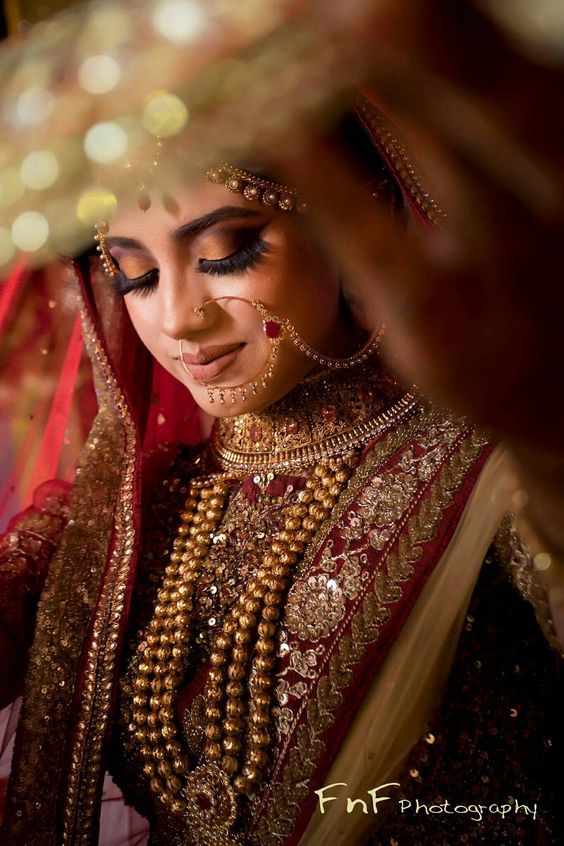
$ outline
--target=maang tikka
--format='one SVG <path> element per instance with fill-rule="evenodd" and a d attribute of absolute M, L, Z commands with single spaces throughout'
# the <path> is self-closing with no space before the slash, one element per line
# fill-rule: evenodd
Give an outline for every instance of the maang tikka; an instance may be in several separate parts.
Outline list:
<path fill-rule="evenodd" d="M 194 377 L 185 361 L 182 347 L 183 339 L 179 339 L 179 356 L 182 366 L 191 379 L 207 389 L 209 402 L 213 405 L 217 393 L 220 403 L 225 404 L 226 395 L 230 397 L 232 404 L 236 403 L 238 398 L 243 401 L 247 400 L 250 391 L 253 396 L 257 395 L 260 389 L 264 389 L 272 377 L 281 342 L 286 335 L 301 353 L 312 359 L 322 367 L 339 370 L 350 369 L 360 364 L 375 353 L 384 331 L 383 325 L 373 332 L 363 346 L 351 356 L 344 358 L 329 357 L 315 350 L 303 340 L 291 322 L 286 318 L 281 318 L 270 312 L 260 300 L 250 301 L 239 297 L 227 296 L 207 300 L 200 306 L 192 310 L 202 319 L 205 319 L 205 307 L 213 302 L 232 300 L 243 302 L 252 306 L 262 318 L 263 332 L 270 341 L 270 350 L 263 368 L 250 380 L 241 384 L 230 386 L 218 386 L 200 382 Z"/>
<path fill-rule="evenodd" d="M 246 200 L 260 203 L 265 206 L 275 207 L 277 210 L 302 215 L 308 211 L 307 204 L 301 200 L 294 189 L 226 163 L 222 163 L 206 171 L 205 177 L 208 182 L 222 185 L 231 192 L 242 194 Z M 119 271 L 107 245 L 108 220 L 100 220 L 95 225 L 95 238 L 102 263 L 106 274 L 111 277 L 116 277 Z M 146 212 L 151 206 L 152 202 L 147 190 L 145 182 L 139 182 L 138 187 L 137 205 Z M 157 137 L 157 149 L 147 175 L 148 178 L 157 167 L 162 150 L 162 140 Z M 177 205 L 175 200 L 167 194 L 162 196 L 163 205 L 170 211 Z"/>

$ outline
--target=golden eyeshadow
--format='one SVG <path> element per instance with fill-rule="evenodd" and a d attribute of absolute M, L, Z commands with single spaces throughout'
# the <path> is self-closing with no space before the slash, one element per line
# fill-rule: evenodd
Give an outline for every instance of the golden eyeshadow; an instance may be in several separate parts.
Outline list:
<path fill-rule="evenodd" d="M 199 239 L 197 250 L 199 258 L 212 261 L 222 259 L 241 248 L 250 238 L 249 234 L 233 233 L 224 233 L 222 234 L 212 235 Z"/>
<path fill-rule="evenodd" d="M 143 257 L 132 255 L 131 256 L 125 255 L 116 259 L 123 274 L 129 279 L 134 279 L 142 276 L 151 270 L 155 268 L 155 262 Z"/>
<path fill-rule="evenodd" d="M 192 247 L 194 258 L 210 261 L 219 261 L 235 253 L 256 240 L 259 230 L 265 227 L 254 227 L 240 226 L 235 229 L 224 228 L 218 231 L 202 233 L 197 239 Z M 128 253 L 117 250 L 114 258 L 124 276 L 131 281 L 143 276 L 157 267 L 155 260 L 136 252 Z"/>

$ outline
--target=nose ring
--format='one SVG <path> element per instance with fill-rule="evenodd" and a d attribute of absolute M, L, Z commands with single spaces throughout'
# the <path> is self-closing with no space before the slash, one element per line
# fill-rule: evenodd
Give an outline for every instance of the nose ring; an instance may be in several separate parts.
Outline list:
<path fill-rule="evenodd" d="M 266 388 L 268 381 L 272 378 L 278 354 L 279 346 L 284 334 L 282 325 L 268 313 L 269 320 L 263 319 L 263 330 L 270 342 L 270 350 L 261 370 L 248 382 L 235 385 L 223 386 L 218 386 L 199 381 L 191 373 L 184 359 L 183 346 L 183 338 L 179 339 L 179 360 L 184 370 L 193 381 L 207 389 L 209 403 L 214 404 L 216 392 L 219 396 L 219 403 L 224 404 L 228 395 L 234 405 L 238 399 L 243 401 L 247 400 L 249 391 L 255 396 L 261 388 Z M 228 300 L 236 300 L 251 306 L 258 311 L 259 301 L 251 301 L 238 297 L 226 296 L 206 300 L 203 305 L 192 309 L 199 318 L 205 318 L 205 309 L 208 304 Z"/>

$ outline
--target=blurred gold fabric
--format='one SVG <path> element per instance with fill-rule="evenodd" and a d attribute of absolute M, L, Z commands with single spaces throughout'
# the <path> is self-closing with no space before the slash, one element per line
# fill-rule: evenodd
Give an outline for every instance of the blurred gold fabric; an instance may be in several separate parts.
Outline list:
<path fill-rule="evenodd" d="M 32 25 L 48 17 L 69 7 L 77 4 L 79 0 L 48 0 L 48 2 L 41 2 L 41 0 L 4 0 L 4 12 L 8 33 L 8 35 L 13 35 L 19 32 L 18 24 L 25 21 Z"/>

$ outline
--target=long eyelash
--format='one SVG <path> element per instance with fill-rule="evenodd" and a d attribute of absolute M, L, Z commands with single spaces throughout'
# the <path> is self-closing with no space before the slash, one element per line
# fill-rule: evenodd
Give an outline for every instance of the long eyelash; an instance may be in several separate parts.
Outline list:
<path fill-rule="evenodd" d="M 240 272 L 254 265 L 268 250 L 268 244 L 262 239 L 258 238 L 255 242 L 241 248 L 225 258 L 217 260 L 198 259 L 198 272 L 213 275 L 225 275 L 236 272 Z M 139 296 L 147 296 L 158 286 L 159 270 L 153 269 L 142 276 L 130 279 L 120 270 L 117 276 L 113 277 L 112 282 L 115 292 L 119 295 L 124 296 L 129 293 Z"/>
<path fill-rule="evenodd" d="M 152 269 L 145 274 L 134 279 L 130 279 L 120 270 L 117 276 L 113 277 L 112 282 L 115 292 L 119 295 L 123 296 L 131 292 L 139 296 L 147 296 L 157 287 L 159 274 L 158 269 Z"/>
<path fill-rule="evenodd" d="M 224 275 L 244 270 L 255 264 L 268 250 L 268 245 L 263 239 L 259 238 L 250 244 L 239 249 L 230 255 L 222 259 L 216 260 L 199 259 L 198 264 L 198 272 L 213 275 Z"/>

